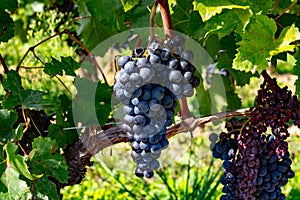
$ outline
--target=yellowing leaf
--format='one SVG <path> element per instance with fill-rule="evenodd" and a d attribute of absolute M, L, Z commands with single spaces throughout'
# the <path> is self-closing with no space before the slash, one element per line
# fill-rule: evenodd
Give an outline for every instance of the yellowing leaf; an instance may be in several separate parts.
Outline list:
<path fill-rule="evenodd" d="M 194 10 L 197 10 L 201 16 L 203 21 L 207 21 L 208 20 L 212 17 L 218 14 L 220 14 L 223 10 L 224 9 L 249 9 L 249 6 L 244 6 L 232 4 L 230 1 L 224 0 L 220 2 L 221 1 L 207 0 L 195 0 L 193 3 L 194 7 Z"/>
<path fill-rule="evenodd" d="M 294 23 L 292 26 L 284 28 L 281 33 L 280 36 L 277 41 L 278 46 L 276 49 L 276 50 L 271 51 L 270 54 L 271 56 L 276 55 L 282 52 L 291 51 L 293 51 L 295 47 L 296 46 L 291 44 L 291 43 L 297 40 L 300 40 L 300 33 L 298 28 L 297 28 Z"/>

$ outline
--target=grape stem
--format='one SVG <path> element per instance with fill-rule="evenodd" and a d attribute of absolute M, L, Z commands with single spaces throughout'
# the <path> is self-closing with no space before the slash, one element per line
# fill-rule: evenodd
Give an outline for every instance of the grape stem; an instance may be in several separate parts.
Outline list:
<path fill-rule="evenodd" d="M 6 74 L 7 74 L 9 70 L 0 52 L 0 61 L 3 67 L 5 75 Z"/>
<path fill-rule="evenodd" d="M 168 0 L 159 0 L 158 3 L 160 7 L 160 11 L 163 23 L 165 34 L 169 36 L 171 38 L 173 37 L 173 33 L 172 31 L 173 27 L 170 12 L 169 7 Z M 182 118 L 183 119 L 192 117 L 188 107 L 187 101 L 188 100 L 184 97 L 180 99 L 180 115 Z"/>
<path fill-rule="evenodd" d="M 83 152 L 94 155 L 105 148 L 119 143 L 126 142 L 130 142 L 127 138 L 126 134 L 119 126 L 113 126 L 115 127 L 110 127 L 106 129 L 98 127 L 91 127 L 87 128 L 82 132 L 80 140 L 78 142 L 83 144 Z M 182 122 L 173 126 L 167 130 L 167 138 L 170 138 L 180 133 L 184 133 L 195 130 L 197 127 L 213 121 L 239 116 L 250 116 L 251 112 L 249 108 L 245 109 L 242 109 L 224 112 L 217 113 L 209 116 L 200 117 L 200 118 L 191 117 L 183 119 Z"/>

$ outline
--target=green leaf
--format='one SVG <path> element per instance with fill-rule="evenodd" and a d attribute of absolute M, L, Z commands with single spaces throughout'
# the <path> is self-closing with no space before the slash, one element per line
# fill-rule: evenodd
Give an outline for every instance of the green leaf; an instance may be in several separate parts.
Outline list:
<path fill-rule="evenodd" d="M 213 33 L 218 34 L 218 37 L 221 38 L 225 36 L 230 34 L 232 31 L 237 30 L 234 32 L 238 32 L 238 33 L 242 32 L 249 21 L 251 16 L 252 16 L 251 12 L 249 12 L 249 10 L 233 9 L 235 10 L 225 10 L 220 14 L 208 20 L 205 26 L 205 28 L 208 32 L 209 33 Z"/>
<path fill-rule="evenodd" d="M 41 105 L 42 101 L 42 98 L 41 98 L 44 93 L 40 91 L 29 90 L 25 90 L 22 89 L 15 91 L 7 96 L 6 100 L 3 101 L 3 107 L 9 109 L 11 109 L 15 107 L 16 106 L 20 105 L 24 108 L 26 109 L 41 110 L 43 109 L 43 106 Z"/>
<path fill-rule="evenodd" d="M 14 24 L 13 20 L 8 13 L 1 9 L 0 10 L 0 42 L 6 42 L 11 38 L 14 36 Z M 1 6 L 4 4 L 0 4 Z"/>
<path fill-rule="evenodd" d="M 134 7 L 138 4 L 140 0 L 121 0 L 121 2 L 124 8 L 125 13 L 126 12 L 133 8 Z"/>
<path fill-rule="evenodd" d="M 35 187 L 34 193 L 37 199 L 59 199 L 59 197 L 57 193 L 56 185 L 46 177 L 44 175 L 43 177 L 34 182 L 34 189 Z"/>
<path fill-rule="evenodd" d="M 23 128 L 22 124 L 19 124 L 17 128 L 15 130 L 15 140 L 21 140 L 23 136 Z"/>
<path fill-rule="evenodd" d="M 98 120 L 98 121 L 100 125 L 101 126 L 105 125 L 107 121 L 110 114 L 111 108 L 111 104 L 112 88 L 109 86 L 103 83 L 101 83 L 99 82 L 96 90 L 95 101 L 95 107 Z"/>
<path fill-rule="evenodd" d="M 103 41 L 114 34 L 118 33 L 119 26 L 117 28 L 116 16 L 121 16 L 115 14 L 121 9 L 123 10 L 122 6 L 119 0 L 103 1 L 100 4 L 99 1 L 88 0 L 80 2 L 79 7 L 80 16 L 90 16 L 90 18 L 80 20 L 80 27 L 77 33 L 80 35 L 83 42 L 87 48 L 91 50 Z"/>
<path fill-rule="evenodd" d="M 0 9 L 5 10 L 12 11 L 18 8 L 18 1 L 16 0 L 0 0 L 1 9 L 0 7 Z"/>
<path fill-rule="evenodd" d="M 76 76 L 75 71 L 76 70 L 80 67 L 80 64 L 76 62 L 73 58 L 69 56 L 70 57 L 61 57 L 61 61 L 59 61 L 56 59 L 52 57 L 52 59 L 51 63 L 45 63 L 45 65 L 44 72 L 49 75 L 51 76 L 60 75 L 60 76 L 63 75 L 63 71 L 65 71 L 65 74 L 68 75 L 72 76 Z"/>
<path fill-rule="evenodd" d="M 32 143 L 32 148 L 37 150 L 34 155 L 35 157 L 39 159 L 46 155 L 50 155 L 55 153 L 59 150 L 58 145 L 55 140 L 51 140 L 51 138 L 47 138 L 38 137 L 37 139 L 36 137 Z"/>
<path fill-rule="evenodd" d="M 19 175 L 20 175 L 16 169 L 10 166 L 8 166 L 3 174 L 1 178 L 1 180 L 6 187 L 7 187 L 8 192 L 2 195 L 5 196 L 5 199 L 10 200 L 20 199 L 25 196 L 25 194 L 30 192 L 30 188 L 27 185 L 25 181 L 19 179 Z"/>
<path fill-rule="evenodd" d="M 233 62 L 233 68 L 239 70 L 243 70 L 247 72 L 256 70 L 260 72 L 267 68 L 268 64 L 267 59 L 270 59 L 270 54 L 269 54 L 271 50 L 276 49 L 274 34 L 276 30 L 276 25 L 273 19 L 268 18 L 267 16 L 262 15 L 258 15 L 251 19 L 246 29 L 244 34 L 242 34 L 242 40 L 237 44 L 241 46 L 237 50 L 238 52 Z"/>
<path fill-rule="evenodd" d="M 3 82 L 3 87 L 9 91 L 13 92 L 14 91 L 18 91 L 20 90 L 22 86 L 21 85 L 21 78 L 18 73 L 17 71 L 11 70 L 7 73 L 7 74 Z"/>
<path fill-rule="evenodd" d="M 23 156 L 17 155 L 15 154 L 18 147 L 14 144 L 10 142 L 9 142 L 5 145 L 4 149 L 6 153 L 7 157 L 7 165 L 12 168 L 19 174 L 24 176 L 30 180 L 33 180 L 42 176 L 38 175 L 40 176 L 33 175 L 29 172 L 27 164 L 25 163 L 25 159 Z"/>
<path fill-rule="evenodd" d="M 42 102 L 42 101 L 41 97 L 44 93 L 40 91 L 30 90 L 24 90 L 22 87 L 21 83 L 21 79 L 17 71 L 10 70 L 4 78 L 3 85 L 4 88 L 11 92 L 3 102 L 3 107 L 8 109 L 12 109 L 16 106 L 20 105 L 24 108 L 39 110 L 43 109 L 43 108 L 40 103 Z"/>
<path fill-rule="evenodd" d="M 5 158 L 1 157 L 4 155 L 3 152 L 3 146 L 0 146 L 0 177 L 2 176 L 6 169 L 6 165 Z M 8 192 L 7 191 L 7 187 L 2 183 L 4 182 L 0 181 L 0 195 L 2 191 L 4 193 Z"/>
<path fill-rule="evenodd" d="M 68 127 L 60 125 L 54 124 L 52 124 L 49 126 L 48 133 L 49 131 L 48 135 L 50 138 L 56 140 L 58 144 L 61 148 L 65 148 L 68 144 L 74 144 L 78 139 L 79 135 L 76 130 L 63 130 L 64 128 L 68 128 Z M 73 127 L 72 125 L 71 127 Z"/>
<path fill-rule="evenodd" d="M 171 3 L 171 8 L 173 11 L 171 15 L 173 26 L 174 29 L 179 32 L 184 33 L 191 36 L 200 38 L 204 36 L 205 31 L 204 29 L 204 25 L 198 11 L 193 11 L 193 6 L 192 4 L 193 0 L 177 0 L 177 1 L 172 4 Z"/>
<path fill-rule="evenodd" d="M 294 56 L 294 57 L 296 60 L 296 65 L 294 67 L 293 74 L 297 75 L 298 77 L 295 84 L 296 86 L 296 93 L 299 97 L 300 95 L 300 77 L 299 79 L 300 75 L 300 50 L 298 46 L 297 52 Z"/>
<path fill-rule="evenodd" d="M 18 116 L 16 112 L 14 111 L 10 111 L 5 109 L 1 109 L 0 112 L 0 138 L 1 142 L 5 142 L 9 140 L 17 138 L 16 137 L 14 129 L 13 131 L 13 126 L 17 120 L 18 118 Z"/>
<path fill-rule="evenodd" d="M 217 67 L 220 69 L 225 69 L 229 71 L 229 72 L 233 77 L 237 86 L 243 86 L 247 84 L 249 84 L 251 77 L 259 77 L 259 73 L 254 73 L 242 71 L 236 70 L 232 68 L 233 59 L 229 57 L 228 53 L 223 53 L 218 59 Z"/>
<path fill-rule="evenodd" d="M 50 176 L 56 179 L 62 183 L 67 183 L 68 179 L 68 169 L 67 164 L 64 158 L 64 157 L 57 153 L 56 154 L 57 146 L 54 141 L 49 138 L 44 138 L 40 137 L 35 139 L 34 139 L 32 152 L 31 150 L 30 155 L 29 163 L 30 169 L 30 170 L 36 174 L 43 174 L 47 177 Z"/>
<path fill-rule="evenodd" d="M 193 3 L 194 7 L 194 11 L 195 10 L 199 11 L 201 17 L 204 22 L 208 20 L 214 16 L 221 13 L 225 9 L 249 9 L 249 6 L 242 6 L 231 3 L 231 1 L 227 0 L 216 1 L 212 0 L 195 0 Z"/>
<path fill-rule="evenodd" d="M 268 65 L 268 61 L 271 60 L 271 57 L 278 54 L 282 52 L 291 51 L 295 48 L 295 45 L 291 45 L 290 43 L 300 39 L 300 35 L 298 29 L 293 24 L 291 27 L 283 29 L 283 30 L 278 39 L 275 39 L 276 24 L 274 20 L 262 15 L 258 15 L 254 18 L 252 18 L 245 31 L 242 35 L 242 40 L 238 43 L 240 46 L 237 50 L 238 52 L 233 62 L 233 68 L 239 70 L 252 71 L 252 72 L 256 71 L 260 72 L 266 69 Z"/>
<path fill-rule="evenodd" d="M 73 100 L 73 115 L 77 122 L 79 121 L 84 126 L 90 126 L 99 125 L 98 121 L 95 108 L 96 102 L 96 96 L 98 84 L 100 82 L 95 82 L 85 78 L 76 78 L 75 82 L 75 86 L 77 90 L 77 92 L 76 96 Z M 106 93 L 105 96 L 107 96 Z"/>
<path fill-rule="evenodd" d="M 70 98 L 64 94 L 59 96 L 59 103 L 56 110 L 56 124 L 52 124 L 50 125 L 48 130 L 49 132 L 48 136 L 56 140 L 58 144 L 61 148 L 65 148 L 68 144 L 72 145 L 73 144 L 78 140 L 78 136 L 79 136 L 76 130 L 63 130 L 63 128 L 74 127 L 74 123 L 72 107 L 72 102 Z"/>

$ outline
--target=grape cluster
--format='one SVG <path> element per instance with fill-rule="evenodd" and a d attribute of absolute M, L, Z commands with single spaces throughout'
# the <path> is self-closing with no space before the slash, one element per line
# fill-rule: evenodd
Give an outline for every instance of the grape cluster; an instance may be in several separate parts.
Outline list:
<path fill-rule="evenodd" d="M 237 176 L 234 164 L 235 162 L 235 156 L 237 152 L 238 146 L 237 139 L 245 119 L 243 118 L 239 119 L 235 118 L 231 118 L 230 120 L 226 122 L 226 127 L 229 133 L 223 132 L 219 134 L 219 137 L 216 133 L 212 133 L 209 138 L 212 143 L 211 150 L 212 148 L 213 157 L 223 160 L 224 175 L 221 178 L 221 182 L 224 186 L 222 190 L 226 195 L 221 196 L 221 200 L 225 200 L 230 199 L 231 200 L 237 199 L 236 192 L 236 181 L 235 177 Z"/>
<path fill-rule="evenodd" d="M 224 185 L 223 190 L 222 200 L 240 199 L 247 200 L 257 199 L 284 200 L 286 196 L 281 192 L 281 187 L 287 184 L 289 178 L 293 178 L 295 174 L 291 167 L 292 162 L 288 148 L 288 144 L 285 140 L 289 137 L 288 124 L 292 119 L 297 126 L 297 114 L 293 114 L 299 103 L 298 99 L 294 96 L 292 97 L 291 92 L 285 87 L 280 89 L 275 79 L 271 79 L 268 75 L 264 74 L 265 80 L 261 87 L 256 98 L 255 106 L 251 111 L 251 116 L 240 129 L 232 135 L 232 129 L 228 128 L 229 133 L 221 133 L 218 140 L 212 149 L 214 157 L 224 160 L 223 166 L 224 168 L 224 175 L 220 181 Z M 230 153 L 230 146 L 234 146 L 231 144 L 236 144 Z"/>
<path fill-rule="evenodd" d="M 176 36 L 173 40 L 166 40 L 162 42 L 155 40 L 146 48 L 135 48 L 131 56 L 121 56 L 118 60 L 118 64 L 121 69 L 114 86 L 115 95 L 121 100 L 124 106 L 124 118 L 121 127 L 126 132 L 131 144 L 133 150 L 131 155 L 133 159 L 137 164 L 135 172 L 136 176 L 150 178 L 154 175 L 153 171 L 159 168 L 160 164 L 157 159 L 159 158 L 161 151 L 168 146 L 168 141 L 166 137 L 166 128 L 172 124 L 172 118 L 175 112 L 174 110 L 178 105 L 177 100 L 183 97 L 191 97 L 194 93 L 194 88 L 199 85 L 199 78 L 195 76 L 196 69 L 190 62 L 193 58 L 193 53 L 190 51 L 185 51 L 181 48 L 184 42 L 184 38 L 180 36 Z M 178 56 L 179 51 L 181 56 Z"/>

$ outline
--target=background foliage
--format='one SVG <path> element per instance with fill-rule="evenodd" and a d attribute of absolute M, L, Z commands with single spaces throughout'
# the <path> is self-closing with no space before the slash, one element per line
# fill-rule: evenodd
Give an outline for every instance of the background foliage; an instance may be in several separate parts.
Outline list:
<path fill-rule="evenodd" d="M 56 0 L 52 1 L 44 0 L 32 1 L 0 0 L 0 51 L 2 58 L 0 96 L 1 100 L 0 113 L 0 198 L 5 199 L 27 199 L 33 197 L 37 199 L 58 199 L 62 196 L 56 191 L 68 183 L 69 168 L 63 153 L 68 147 L 74 145 L 78 138 L 77 132 L 73 130 L 66 131 L 62 129 L 75 126 L 72 113 L 72 92 L 76 90 L 75 81 L 91 81 L 76 77 L 80 65 L 94 47 L 109 37 L 126 30 L 148 26 L 153 0 L 113 0 L 109 1 L 97 0 Z M 300 92 L 300 80 L 296 78 L 300 75 L 299 31 L 300 21 L 300 3 L 296 1 L 284 0 L 253 1 L 249 0 L 170 0 L 169 4 L 174 29 L 187 35 L 202 45 L 214 60 L 215 72 L 224 69 L 228 70 L 231 76 L 223 77 L 228 101 L 226 106 L 228 110 L 252 106 L 254 96 L 260 82 L 259 73 L 263 70 L 267 70 L 277 77 L 281 85 L 289 84 L 299 96 Z M 155 179 L 149 181 L 135 179 L 132 174 L 123 174 L 97 159 L 82 184 L 63 188 L 62 193 L 65 199 L 107 199 L 107 197 L 137 199 L 216 199 L 221 192 L 218 186 L 219 172 L 219 163 L 210 163 L 210 157 L 205 159 L 197 154 L 205 139 L 204 135 L 195 140 L 189 152 L 185 154 L 181 160 L 162 170 Z M 97 116 L 101 125 L 105 124 L 110 116 L 110 103 L 112 80 L 107 87 L 103 80 L 98 82 L 96 100 L 102 104 L 97 104 Z M 200 116 L 212 114 L 210 108 L 214 101 L 209 94 L 214 88 L 214 77 L 210 88 L 203 79 L 191 103 L 198 101 L 200 109 L 192 108 L 191 112 Z M 294 168 L 297 176 L 284 188 L 289 199 L 296 199 L 299 195 L 299 155 L 299 132 L 295 131 L 290 142 L 294 160 Z M 155 17 L 155 26 L 162 27 L 162 21 L 158 11 Z M 115 50 L 125 51 L 129 48 L 115 44 Z M 113 81 L 112 69 L 108 68 L 108 73 Z M 289 83 L 280 77 L 292 77 Z M 208 126 L 205 131 L 210 132 L 213 128 Z M 87 94 L 76 94 L 82 98 Z M 87 102 L 81 109 L 87 109 Z M 207 72 L 199 70 L 199 75 Z M 121 147 L 124 152 L 126 147 Z"/>

